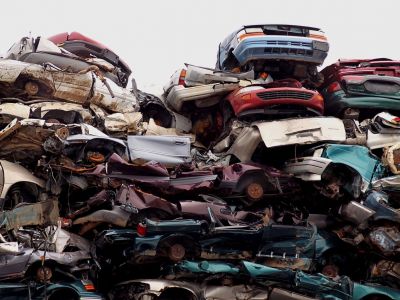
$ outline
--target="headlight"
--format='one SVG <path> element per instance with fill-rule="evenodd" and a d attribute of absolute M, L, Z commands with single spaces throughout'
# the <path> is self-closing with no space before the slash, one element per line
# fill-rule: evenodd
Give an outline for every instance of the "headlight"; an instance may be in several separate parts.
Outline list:
<path fill-rule="evenodd" d="M 313 49 L 326 52 L 329 50 L 329 44 L 327 42 L 317 41 L 313 41 Z"/>

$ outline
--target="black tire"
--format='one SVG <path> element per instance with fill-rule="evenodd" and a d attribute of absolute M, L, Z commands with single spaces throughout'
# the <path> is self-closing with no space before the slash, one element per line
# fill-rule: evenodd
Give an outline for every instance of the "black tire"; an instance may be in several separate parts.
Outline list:
<path fill-rule="evenodd" d="M 51 296 L 47 299 L 50 300 L 79 300 L 80 298 L 78 294 L 77 296 L 77 293 L 71 290 L 67 289 L 60 289 L 62 290 L 58 290 L 51 294 Z"/>

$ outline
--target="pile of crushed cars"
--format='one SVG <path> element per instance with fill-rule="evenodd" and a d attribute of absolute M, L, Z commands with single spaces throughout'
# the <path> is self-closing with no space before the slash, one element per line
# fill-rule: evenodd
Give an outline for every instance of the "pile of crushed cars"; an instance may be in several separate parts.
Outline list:
<path fill-rule="evenodd" d="M 118 55 L 105 46 L 76 32 L 59 34 L 48 38 L 23 38 L 11 47 L 0 62 L 0 299 L 122 299 L 148 300 L 253 299 L 286 300 L 331 299 L 400 300 L 400 116 L 400 62 L 388 59 L 342 60 L 319 71 L 328 53 L 329 45 L 323 32 L 317 28 L 287 25 L 256 25 L 240 27 L 219 44 L 215 69 L 188 65 L 172 75 L 160 97 L 140 91 L 132 80 L 132 90 L 127 89 L 131 69 Z"/>

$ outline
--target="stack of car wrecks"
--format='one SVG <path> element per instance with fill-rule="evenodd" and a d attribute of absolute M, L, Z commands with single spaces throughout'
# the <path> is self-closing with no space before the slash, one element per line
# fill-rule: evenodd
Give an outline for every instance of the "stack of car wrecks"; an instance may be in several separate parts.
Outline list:
<path fill-rule="evenodd" d="M 340 60 L 319 72 L 330 48 L 324 33 L 317 28 L 287 25 L 256 25 L 240 27 L 219 44 L 215 69 L 187 64 L 171 76 L 160 97 L 140 91 L 132 80 L 132 90 L 126 89 L 132 70 L 118 55 L 105 46 L 76 32 L 59 34 L 48 38 L 23 38 L 12 46 L 0 61 L 0 186 L 1 198 L 0 225 L 0 299 L 139 299 L 143 300 L 256 299 L 282 300 L 297 299 L 400 299 L 400 62 L 388 59 Z"/>

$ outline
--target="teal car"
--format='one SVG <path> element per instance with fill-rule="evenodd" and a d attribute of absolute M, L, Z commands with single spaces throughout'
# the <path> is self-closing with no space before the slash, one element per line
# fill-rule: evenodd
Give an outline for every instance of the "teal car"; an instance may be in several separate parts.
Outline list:
<path fill-rule="evenodd" d="M 180 280 L 184 277 L 190 274 L 197 277 L 201 274 L 214 275 L 223 274 L 238 278 L 246 278 L 250 281 L 254 281 L 266 287 L 268 286 L 272 296 L 274 288 L 289 290 L 293 293 L 297 293 L 302 296 L 298 298 L 284 298 L 287 299 L 321 299 L 340 300 L 338 299 L 350 300 L 393 299 L 391 300 L 400 299 L 400 291 L 384 286 L 368 283 L 364 284 L 352 282 L 348 277 L 342 276 L 338 276 L 333 279 L 322 274 L 308 274 L 301 271 L 296 271 L 288 269 L 282 269 L 274 268 L 250 262 L 244 261 L 239 265 L 235 265 L 222 262 L 212 262 L 204 261 L 200 262 L 184 261 L 174 267 L 174 271 Z"/>
<path fill-rule="evenodd" d="M 372 75 L 346 75 L 340 77 L 340 81 L 334 81 L 320 91 L 325 101 L 325 114 L 338 117 L 353 117 L 357 116 L 360 121 L 366 118 L 370 118 L 379 112 L 386 111 L 399 114 L 400 108 L 400 78 L 392 76 Z"/>
<path fill-rule="evenodd" d="M 0 284 L 0 299 L 5 300 L 40 300 L 44 299 L 49 300 L 99 300 L 105 299 L 101 295 L 96 292 L 93 285 L 90 281 L 80 280 L 75 280 L 71 281 L 68 281 L 56 283 L 46 283 L 48 284 L 31 282 L 27 284 L 23 283 L 4 283 Z"/>

